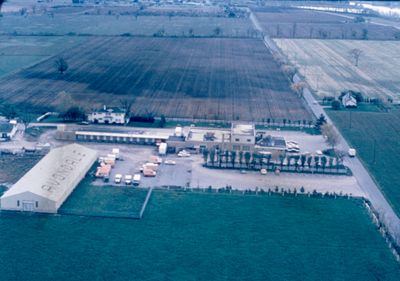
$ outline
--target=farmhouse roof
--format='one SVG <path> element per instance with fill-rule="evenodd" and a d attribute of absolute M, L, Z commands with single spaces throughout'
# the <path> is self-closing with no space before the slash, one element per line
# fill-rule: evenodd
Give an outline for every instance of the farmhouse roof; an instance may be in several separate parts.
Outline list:
<path fill-rule="evenodd" d="M 350 94 L 352 93 L 346 93 L 342 98 L 342 102 L 344 106 L 357 106 L 357 100 Z"/>
<path fill-rule="evenodd" d="M 53 149 L 27 173 L 7 191 L 3 194 L 2 198 L 8 197 L 27 192 L 32 193 L 44 198 L 57 202 L 61 201 L 67 192 L 68 192 L 78 184 L 77 179 L 79 179 L 82 172 L 87 170 L 87 167 L 92 165 L 96 159 L 97 155 L 97 152 L 93 150 L 77 144 L 71 144 L 69 145 Z"/>
<path fill-rule="evenodd" d="M 124 108 L 116 107 L 109 107 L 105 105 L 102 108 L 94 110 L 93 112 L 102 113 L 126 113 L 126 110 L 122 109 Z"/>

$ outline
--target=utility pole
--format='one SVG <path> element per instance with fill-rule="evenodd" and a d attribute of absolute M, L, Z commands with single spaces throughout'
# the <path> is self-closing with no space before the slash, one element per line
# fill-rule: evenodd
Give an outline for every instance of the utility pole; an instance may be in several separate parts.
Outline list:
<path fill-rule="evenodd" d="M 352 112 L 350 109 L 349 114 L 349 127 L 351 130 L 352 126 Z"/>

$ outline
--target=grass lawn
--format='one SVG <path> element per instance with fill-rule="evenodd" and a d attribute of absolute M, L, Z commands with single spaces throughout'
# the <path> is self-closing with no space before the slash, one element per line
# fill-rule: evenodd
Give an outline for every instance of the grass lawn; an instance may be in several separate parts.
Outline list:
<path fill-rule="evenodd" d="M 298 197 L 239 195 L 193 192 L 178 192 L 155 190 L 142 220 L 103 219 L 71 216 L 24 215 L 4 213 L 0 214 L 0 232 L 2 244 L 0 248 L 0 280 L 210 280 L 398 280 L 400 268 L 380 235 L 375 228 L 361 202 L 357 200 Z M 90 201 L 86 204 L 96 204 Z"/>
<path fill-rule="evenodd" d="M 346 138 L 357 150 L 359 156 L 378 183 L 389 202 L 393 207 L 396 213 L 400 216 L 400 190 L 399 186 L 400 178 L 400 151 L 399 147 L 400 143 L 400 110 L 394 110 L 388 113 L 368 112 L 353 112 L 353 113 L 337 111 L 328 111 L 329 115 L 337 125 Z M 375 162 L 374 159 L 374 146 L 375 148 Z"/>
<path fill-rule="evenodd" d="M 130 217 L 139 217 L 139 214 L 147 193 L 147 189 L 139 189 L 122 185 L 120 187 L 110 186 L 93 186 L 85 179 L 75 190 L 63 205 L 60 210 L 61 213 L 80 215 L 105 216 Z"/>

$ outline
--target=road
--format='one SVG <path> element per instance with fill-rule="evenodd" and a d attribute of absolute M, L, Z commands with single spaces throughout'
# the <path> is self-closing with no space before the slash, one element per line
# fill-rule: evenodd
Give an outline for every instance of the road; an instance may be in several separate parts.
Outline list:
<path fill-rule="evenodd" d="M 356 156 L 355 158 L 345 157 L 344 164 L 350 168 L 366 198 L 370 201 L 372 205 L 379 214 L 381 220 L 386 226 L 391 234 L 396 240 L 399 245 L 400 243 L 400 220 L 374 180 L 372 178 L 360 160 Z M 339 132 L 340 142 L 337 148 L 340 150 L 347 152 L 350 147 L 345 139 L 321 106 L 314 97 L 309 89 L 305 87 L 303 95 L 304 99 L 315 116 L 319 116 L 322 114 L 327 118 L 327 122 L 333 125 L 335 129 Z M 281 54 L 280 50 L 273 40 L 267 35 L 265 35 L 255 15 L 250 10 L 250 18 L 255 28 L 264 34 L 264 36 L 263 40 L 267 48 L 272 52 Z M 293 82 L 300 82 L 301 78 L 296 74 L 293 79 Z"/>

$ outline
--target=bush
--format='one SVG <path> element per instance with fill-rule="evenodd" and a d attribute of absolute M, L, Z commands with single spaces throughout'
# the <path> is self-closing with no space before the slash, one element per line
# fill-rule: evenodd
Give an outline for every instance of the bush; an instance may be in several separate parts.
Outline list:
<path fill-rule="evenodd" d="M 331 106 L 333 110 L 339 110 L 341 106 L 340 102 L 338 100 L 334 100 L 333 102 L 332 100 Z"/>

